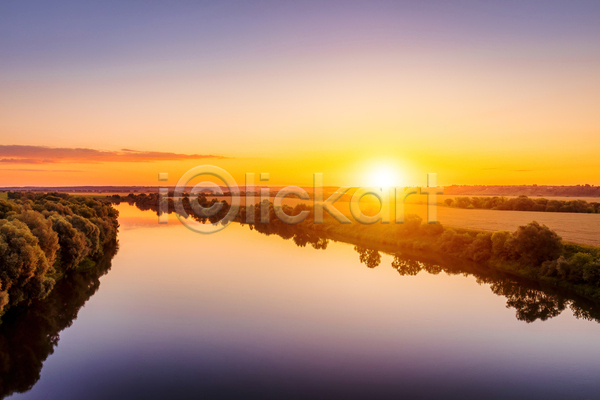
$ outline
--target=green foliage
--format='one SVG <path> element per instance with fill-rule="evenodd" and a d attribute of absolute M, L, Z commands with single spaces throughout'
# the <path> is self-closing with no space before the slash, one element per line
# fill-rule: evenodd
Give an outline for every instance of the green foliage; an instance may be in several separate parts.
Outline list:
<path fill-rule="evenodd" d="M 86 242 L 87 251 L 89 255 L 94 256 L 99 255 L 101 252 L 100 229 L 92 222 L 90 220 L 79 215 L 74 215 L 72 216 L 67 216 L 66 220 L 70 222 L 73 227 L 80 232 L 84 234 Z"/>
<path fill-rule="evenodd" d="M 588 203 L 582 200 L 548 200 L 544 198 L 532 199 L 524 195 L 514 198 L 509 199 L 505 197 L 456 197 L 453 203 L 450 199 L 446 199 L 445 204 L 449 206 L 453 206 L 466 209 L 491 209 L 521 211 L 558 212 L 585 213 L 595 213 L 599 212 L 600 203 Z"/>
<path fill-rule="evenodd" d="M 491 237 L 492 245 L 492 253 L 495 258 L 502 260 L 510 260 L 512 252 L 510 248 L 508 247 L 507 242 L 511 237 L 511 233 L 507 231 L 498 231 L 493 233 Z"/>
<path fill-rule="evenodd" d="M 59 235 L 60 253 L 62 271 L 66 271 L 75 268 L 88 254 L 90 249 L 87 246 L 87 241 L 84 233 L 81 232 L 74 228 L 70 222 L 64 217 L 58 214 L 54 214 L 48 217 L 53 226 L 53 230 Z"/>
<path fill-rule="evenodd" d="M 455 200 L 455 206 L 459 208 L 466 208 L 471 205 L 472 205 L 471 200 L 470 198 L 466 197 L 457 197 Z"/>
<path fill-rule="evenodd" d="M 12 217 L 19 220 L 27 225 L 33 235 L 37 237 L 39 246 L 45 254 L 46 258 L 51 266 L 54 263 L 59 246 L 58 234 L 52 229 L 52 223 L 39 213 L 31 210 L 26 210 Z"/>
<path fill-rule="evenodd" d="M 94 259 L 102 254 L 104 246 L 116 240 L 118 225 L 118 212 L 109 205 L 89 198 L 73 197 L 63 193 L 49 193 L 9 192 L 7 200 L 0 199 L 0 315 L 9 307 L 22 302 L 28 303 L 36 299 L 44 299 L 54 286 L 56 278 L 60 277 L 70 270 L 75 270 L 85 258 L 87 268 L 94 265 Z"/>
<path fill-rule="evenodd" d="M 421 225 L 421 230 L 427 234 L 428 235 L 432 236 L 436 236 L 441 235 L 444 231 L 444 227 L 438 222 L 433 223 L 433 224 L 429 223 Z"/>
<path fill-rule="evenodd" d="M 492 254 L 492 242 L 491 235 L 486 233 L 481 233 L 476 236 L 474 241 L 468 246 L 467 250 L 467 257 L 477 262 L 486 262 L 491 258 Z"/>
<path fill-rule="evenodd" d="M 11 216 L 15 215 L 20 211 L 20 207 L 18 205 L 11 201 L 5 200 L 0 199 L 0 219 L 5 219 Z"/>
<path fill-rule="evenodd" d="M 519 227 L 506 244 L 516 256 L 521 263 L 533 266 L 540 266 L 543 262 L 556 259 L 563 253 L 563 248 L 560 237 L 553 231 L 546 226 L 538 223 L 534 221 L 528 225 Z"/>
<path fill-rule="evenodd" d="M 51 282 L 45 280 L 45 274 L 50 267 L 44 253 L 38 245 L 38 240 L 24 223 L 18 220 L 0 220 L 0 279 L 3 290 L 8 296 L 8 301 L 3 301 L 8 304 L 13 305 L 26 299 L 43 298 L 51 288 Z"/>

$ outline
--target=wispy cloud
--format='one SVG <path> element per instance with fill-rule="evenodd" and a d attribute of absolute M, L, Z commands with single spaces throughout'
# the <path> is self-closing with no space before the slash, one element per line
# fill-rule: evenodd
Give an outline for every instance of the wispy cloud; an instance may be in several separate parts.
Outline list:
<path fill-rule="evenodd" d="M 56 148 L 41 146 L 13 145 L 0 145 L 0 163 L 7 164 L 41 164 L 64 163 L 75 163 L 79 164 L 86 163 L 125 162 L 145 162 L 166 161 L 187 160 L 204 159 L 208 158 L 215 159 L 225 159 L 226 157 L 216 155 L 182 154 L 169 152 L 147 151 L 141 151 L 128 149 L 124 149 L 117 151 L 108 151 L 85 148 Z"/>

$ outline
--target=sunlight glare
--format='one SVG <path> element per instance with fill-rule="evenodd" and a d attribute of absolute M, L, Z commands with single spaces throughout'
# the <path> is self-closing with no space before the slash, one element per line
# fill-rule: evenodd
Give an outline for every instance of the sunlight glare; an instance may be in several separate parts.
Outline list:
<path fill-rule="evenodd" d="M 401 186 L 401 180 L 398 172 L 396 169 L 388 167 L 376 168 L 370 175 L 369 180 L 370 184 L 376 187 L 384 187 Z"/>

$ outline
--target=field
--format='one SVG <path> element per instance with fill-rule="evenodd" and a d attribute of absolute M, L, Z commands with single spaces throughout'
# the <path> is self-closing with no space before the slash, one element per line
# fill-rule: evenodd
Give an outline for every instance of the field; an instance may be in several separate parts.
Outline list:
<path fill-rule="evenodd" d="M 443 226 L 488 231 L 496 231 L 501 230 L 514 231 L 520 226 L 535 221 L 546 225 L 558 233 L 565 241 L 582 244 L 600 246 L 600 214 L 566 213 L 491 210 L 463 209 L 447 207 L 437 207 L 438 220 Z M 406 213 L 419 215 L 423 220 L 427 220 L 427 206 L 418 204 L 408 204 L 404 207 Z"/>
<path fill-rule="evenodd" d="M 501 230 L 514 231 L 520 226 L 535 221 L 546 225 L 557 232 L 565 241 L 581 244 L 600 246 L 600 214 L 566 213 L 537 212 L 466 209 L 447 207 L 437 207 L 438 220 L 443 226 L 488 231 L 496 231 Z M 427 217 L 427 206 L 423 204 L 415 204 L 407 203 L 405 207 L 405 213 L 418 215 L 425 221 Z M 341 201 L 334 204 L 344 215 L 350 215 L 348 202 Z M 284 199 L 284 204 L 293 206 L 304 201 L 292 197 Z M 312 205 L 312 200 L 305 203 Z M 243 196 L 241 204 L 245 204 Z"/>
<path fill-rule="evenodd" d="M 473 210 L 438 207 L 438 220 L 445 226 L 491 231 L 503 230 L 514 231 L 519 226 L 534 221 L 544 224 L 557 232 L 564 240 L 575 243 L 600 246 L 600 214 L 553 213 L 541 212 L 515 211 Z M 414 205 L 406 205 L 407 212 L 414 213 L 426 218 L 426 206 Z"/>

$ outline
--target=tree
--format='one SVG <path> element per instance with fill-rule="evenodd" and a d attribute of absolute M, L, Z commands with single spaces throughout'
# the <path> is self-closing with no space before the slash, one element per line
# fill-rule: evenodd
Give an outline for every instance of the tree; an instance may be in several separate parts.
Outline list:
<path fill-rule="evenodd" d="M 60 247 L 60 254 L 61 266 L 65 271 L 67 270 L 76 268 L 79 264 L 88 254 L 88 250 L 86 236 L 81 232 L 74 228 L 70 222 L 63 216 L 56 214 L 49 216 L 49 219 L 52 223 L 53 230 L 58 234 Z"/>
<path fill-rule="evenodd" d="M 23 222 L 16 220 L 0 220 L 0 280 L 3 292 L 0 296 L 0 303 L 13 305 L 26 299 L 43 298 L 53 286 L 53 281 L 43 278 L 49 267 L 47 259 L 38 244 L 38 240 Z"/>
<path fill-rule="evenodd" d="M 52 228 L 52 223 L 43 217 L 40 213 L 30 210 L 26 210 L 13 217 L 16 219 L 20 220 L 28 226 L 32 234 L 37 237 L 39 245 L 46 257 L 50 266 L 54 263 L 58 249 L 59 251 L 59 242 L 57 233 Z"/>
<path fill-rule="evenodd" d="M 539 267 L 543 262 L 556 259 L 562 254 L 563 248 L 560 236 L 546 226 L 533 221 L 527 225 L 519 227 L 506 244 L 518 257 L 523 264 Z"/>
<path fill-rule="evenodd" d="M 492 253 L 492 244 L 491 235 L 486 233 L 481 233 L 476 236 L 474 241 L 469 245 L 467 249 L 467 253 L 468 257 L 477 262 L 485 262 L 491 257 Z"/>
<path fill-rule="evenodd" d="M 7 219 L 10 215 L 14 215 L 18 213 L 20 209 L 18 205 L 11 201 L 5 201 L 7 200 L 0 199 L 0 219 Z"/>
<path fill-rule="evenodd" d="M 100 238 L 100 231 L 98 227 L 93 223 L 89 220 L 85 218 L 78 215 L 71 216 L 65 216 L 66 220 L 70 222 L 73 227 L 85 235 L 86 239 L 86 245 L 90 256 L 98 255 L 102 250 Z"/>
<path fill-rule="evenodd" d="M 507 231 L 498 231 L 493 233 L 491 237 L 492 245 L 492 252 L 493 256 L 501 260 L 507 260 L 511 258 L 511 252 L 507 245 L 507 241 L 511 238 L 511 233 Z"/>

